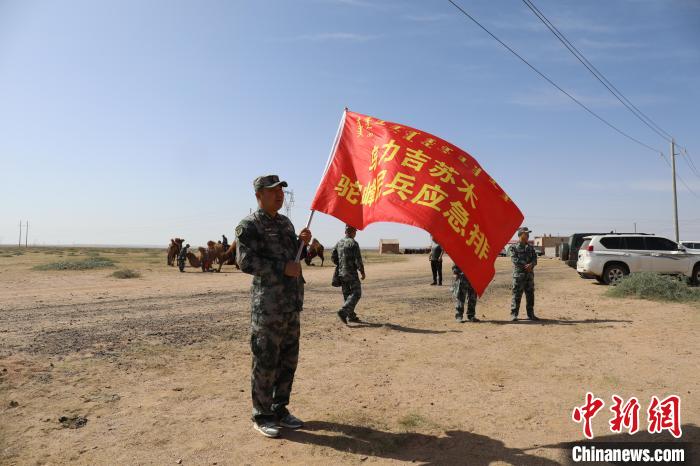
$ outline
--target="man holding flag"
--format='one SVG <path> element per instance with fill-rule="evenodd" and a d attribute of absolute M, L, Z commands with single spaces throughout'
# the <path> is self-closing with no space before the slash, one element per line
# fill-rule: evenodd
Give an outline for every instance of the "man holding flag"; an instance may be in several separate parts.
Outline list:
<path fill-rule="evenodd" d="M 298 237 L 290 220 L 277 212 L 283 207 L 285 182 L 275 175 L 257 177 L 253 183 L 259 209 L 241 221 L 236 230 L 238 264 L 242 272 L 254 275 L 251 290 L 251 336 L 252 366 L 251 383 L 254 429 L 266 437 L 278 437 L 279 426 L 294 429 L 302 427 L 303 423 L 287 410 L 299 353 L 300 319 L 304 297 L 304 281 L 299 260 L 303 255 L 304 249 L 300 249 L 300 241 L 305 248 L 312 236 L 308 228 L 302 229 Z"/>

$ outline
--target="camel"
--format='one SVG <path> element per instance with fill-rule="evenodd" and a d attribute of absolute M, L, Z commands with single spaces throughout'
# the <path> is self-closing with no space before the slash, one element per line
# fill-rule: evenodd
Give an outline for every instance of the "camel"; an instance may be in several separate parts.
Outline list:
<path fill-rule="evenodd" d="M 174 262 L 177 256 L 182 248 L 182 244 L 184 243 L 184 239 L 180 238 L 174 238 L 170 240 L 170 244 L 167 249 L 167 265 L 174 266 Z"/>
<path fill-rule="evenodd" d="M 187 258 L 191 266 L 197 268 L 201 267 L 201 263 L 199 259 L 194 253 L 190 252 L 187 253 Z"/>
<path fill-rule="evenodd" d="M 235 239 L 233 243 L 226 248 L 223 243 L 218 243 L 208 242 L 209 250 L 211 257 L 212 264 L 215 261 L 219 262 L 217 272 L 220 272 L 223 265 L 234 265 L 239 268 L 236 262 L 236 248 L 237 242 Z"/>
<path fill-rule="evenodd" d="M 235 265 L 238 269 L 238 265 L 235 260 L 236 254 L 236 240 L 226 249 L 222 243 L 215 243 L 212 241 L 207 241 L 207 248 L 201 247 L 198 248 L 199 252 L 199 257 L 192 255 L 192 257 L 188 257 L 190 264 L 194 267 L 201 267 L 203 272 L 211 270 L 212 267 L 216 261 L 218 264 L 217 272 L 220 272 L 223 265 Z"/>
<path fill-rule="evenodd" d="M 324 254 L 323 256 L 324 249 L 323 245 L 315 238 L 314 238 L 309 246 L 307 250 L 307 254 L 304 262 L 308 265 L 313 265 L 311 262 L 313 258 L 318 256 L 321 260 L 321 265 L 323 268 L 324 258 Z"/>

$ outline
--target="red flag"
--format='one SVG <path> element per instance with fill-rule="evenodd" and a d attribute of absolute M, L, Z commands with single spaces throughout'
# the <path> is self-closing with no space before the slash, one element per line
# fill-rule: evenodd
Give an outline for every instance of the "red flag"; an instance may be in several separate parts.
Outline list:
<path fill-rule="evenodd" d="M 523 215 L 509 197 L 471 155 L 442 139 L 428 133 L 403 125 L 352 112 L 346 111 L 330 163 L 310 208 L 329 214 L 361 230 L 373 222 L 387 221 L 412 225 L 428 231 L 466 275 L 476 291 L 481 296 L 495 274 L 494 263 L 499 253 L 523 220 Z"/>

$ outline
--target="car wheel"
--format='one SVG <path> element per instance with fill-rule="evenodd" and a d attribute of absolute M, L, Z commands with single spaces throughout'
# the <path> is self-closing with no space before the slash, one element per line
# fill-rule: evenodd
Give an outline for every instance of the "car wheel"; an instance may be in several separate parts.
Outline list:
<path fill-rule="evenodd" d="M 700 284 L 700 264 L 699 264 L 694 267 L 691 279 L 690 281 L 692 286 L 699 286 Z"/>
<path fill-rule="evenodd" d="M 616 264 L 612 264 L 605 267 L 603 278 L 603 282 L 607 285 L 615 285 L 619 283 L 628 273 L 626 269 L 621 265 Z"/>

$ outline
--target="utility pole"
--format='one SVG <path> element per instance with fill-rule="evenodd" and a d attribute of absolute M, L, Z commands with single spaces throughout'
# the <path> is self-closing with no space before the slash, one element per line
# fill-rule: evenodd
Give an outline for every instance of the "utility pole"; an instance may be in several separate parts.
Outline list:
<path fill-rule="evenodd" d="M 670 144 L 670 150 L 672 162 L 673 188 L 673 194 L 674 216 L 675 235 L 675 239 L 676 243 L 680 243 L 679 231 L 678 214 L 677 199 L 676 176 L 675 141 L 672 137 Z"/>
<path fill-rule="evenodd" d="M 28 246 L 28 237 L 29 223 L 27 220 L 26 224 L 25 235 L 25 248 L 29 247 Z"/>
<path fill-rule="evenodd" d="M 19 233 L 18 248 L 22 247 L 21 246 L 22 230 L 22 223 L 20 219 L 19 226 Z"/>
<path fill-rule="evenodd" d="M 287 217 L 291 219 L 291 210 L 295 203 L 294 192 L 293 190 L 284 190 L 285 196 L 284 201 L 285 213 Z"/>
<path fill-rule="evenodd" d="M 634 233 L 637 233 L 637 225 L 635 221 L 634 224 Z"/>

